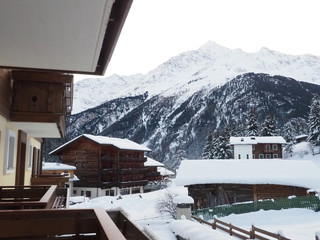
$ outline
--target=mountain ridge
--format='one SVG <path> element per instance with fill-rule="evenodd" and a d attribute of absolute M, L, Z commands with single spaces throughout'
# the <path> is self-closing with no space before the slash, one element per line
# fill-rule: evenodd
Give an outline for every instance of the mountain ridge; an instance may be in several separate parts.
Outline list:
<path fill-rule="evenodd" d="M 284 54 L 265 48 L 260 49 L 260 51 L 253 53 L 247 53 L 239 49 L 232 50 L 209 41 L 196 50 L 187 51 L 171 58 L 146 74 L 138 74 L 127 76 L 113 75 L 103 79 L 85 79 L 79 82 L 75 83 L 74 100 L 74 107 L 73 114 L 98 105 L 104 102 L 121 97 L 132 96 L 136 96 L 148 92 L 150 97 L 160 94 L 164 94 L 168 96 L 180 93 L 181 102 L 204 87 L 212 89 L 222 85 L 238 75 L 248 72 L 265 73 L 272 75 L 281 75 L 294 78 L 299 81 L 303 81 L 313 83 L 320 84 L 320 57 L 306 54 L 304 55 L 294 55 Z"/>

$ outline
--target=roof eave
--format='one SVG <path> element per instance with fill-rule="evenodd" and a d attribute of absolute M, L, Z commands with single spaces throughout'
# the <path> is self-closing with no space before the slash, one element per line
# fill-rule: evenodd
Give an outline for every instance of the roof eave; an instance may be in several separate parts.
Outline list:
<path fill-rule="evenodd" d="M 108 65 L 111 59 L 113 53 L 121 32 L 127 16 L 131 7 L 133 0 L 128 0 L 124 1 L 122 0 L 115 0 L 111 12 L 107 27 L 104 36 L 96 67 L 94 71 L 83 71 L 68 69 L 32 68 L 16 66 L 0 66 L 1 68 L 13 70 L 17 69 L 30 71 L 53 72 L 76 74 L 98 75 L 102 76 L 106 71 Z"/>

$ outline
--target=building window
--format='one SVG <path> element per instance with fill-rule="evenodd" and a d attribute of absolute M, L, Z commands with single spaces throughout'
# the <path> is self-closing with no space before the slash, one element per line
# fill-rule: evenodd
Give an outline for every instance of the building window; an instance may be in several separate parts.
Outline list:
<path fill-rule="evenodd" d="M 266 150 L 269 151 L 271 149 L 269 144 L 266 145 Z"/>
<path fill-rule="evenodd" d="M 252 159 L 255 159 L 255 154 L 253 154 L 252 157 Z"/>
<path fill-rule="evenodd" d="M 132 188 L 132 194 L 139 193 L 140 193 L 140 187 L 134 187 L 136 188 Z"/>
<path fill-rule="evenodd" d="M 108 196 L 114 196 L 114 190 L 106 190 L 105 195 Z"/>
<path fill-rule="evenodd" d="M 85 191 L 81 190 L 81 196 L 84 196 L 84 192 Z"/>
<path fill-rule="evenodd" d="M 252 150 L 255 150 L 255 145 L 252 145 Z"/>
<path fill-rule="evenodd" d="M 238 154 L 238 159 L 241 159 L 241 154 Z"/>
<path fill-rule="evenodd" d="M 266 154 L 266 158 L 269 159 L 271 159 L 271 154 Z"/>
<path fill-rule="evenodd" d="M 278 158 L 278 154 L 273 154 L 273 158 Z"/>
<path fill-rule="evenodd" d="M 120 189 L 120 195 L 126 195 L 130 194 L 130 189 L 126 188 L 127 189 Z"/>
<path fill-rule="evenodd" d="M 73 190 L 73 194 L 76 195 L 77 194 L 77 190 Z"/>
<path fill-rule="evenodd" d="M 245 155 L 247 156 L 247 159 L 249 159 L 249 154 Z"/>
<path fill-rule="evenodd" d="M 28 152 L 29 150 L 28 154 L 27 167 L 29 169 L 33 168 L 32 167 L 33 157 L 33 148 L 31 140 L 29 143 Z"/>
<path fill-rule="evenodd" d="M 90 199 L 91 195 L 91 191 L 86 191 L 86 197 L 89 197 Z"/>
<path fill-rule="evenodd" d="M 259 154 L 259 159 L 263 159 L 264 157 L 264 155 L 263 154 Z"/>
<path fill-rule="evenodd" d="M 12 173 L 14 169 L 14 161 L 15 145 L 16 133 L 11 130 L 9 130 L 8 133 L 7 151 L 6 158 L 6 173 Z"/>
<path fill-rule="evenodd" d="M 278 145 L 277 144 L 273 144 L 273 150 L 278 150 Z"/>

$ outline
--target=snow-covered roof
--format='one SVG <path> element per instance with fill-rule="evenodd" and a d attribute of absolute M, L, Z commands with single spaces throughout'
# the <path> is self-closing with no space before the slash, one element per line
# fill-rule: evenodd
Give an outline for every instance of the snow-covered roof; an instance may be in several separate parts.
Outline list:
<path fill-rule="evenodd" d="M 124 150 L 128 150 L 147 151 L 151 151 L 150 149 L 144 146 L 127 139 L 115 138 L 103 136 L 99 136 L 88 134 L 83 134 L 73 139 L 57 148 L 49 153 L 50 154 L 55 154 L 68 145 L 73 142 L 77 141 L 80 137 L 85 137 L 101 145 L 111 145 L 119 149 Z"/>
<path fill-rule="evenodd" d="M 144 166 L 146 167 L 150 166 L 149 167 L 153 166 L 156 167 L 163 167 L 164 165 L 164 164 L 155 160 L 151 158 L 147 157 L 147 161 L 145 163 L 144 161 Z"/>
<path fill-rule="evenodd" d="M 299 135 L 294 138 L 296 139 L 305 138 L 309 136 L 305 134 L 301 134 L 303 135 Z"/>
<path fill-rule="evenodd" d="M 159 167 L 158 166 L 157 171 L 160 172 L 161 177 L 162 176 L 171 176 L 176 174 L 174 172 L 169 170 L 164 167 Z"/>
<path fill-rule="evenodd" d="M 76 167 L 74 166 L 69 165 L 61 163 L 53 162 L 43 162 L 42 165 L 42 170 L 76 170 Z"/>
<path fill-rule="evenodd" d="M 183 160 L 180 165 L 179 169 L 177 171 L 176 184 L 185 186 L 199 184 L 221 184 L 225 183 L 236 184 L 271 184 L 293 186 L 309 188 L 320 190 L 320 169 L 313 161 L 303 160 L 264 159 L 251 159 L 249 160 Z"/>
<path fill-rule="evenodd" d="M 279 136 L 266 136 L 260 137 L 253 136 L 249 137 L 230 137 L 230 143 L 231 145 L 246 144 L 255 144 L 262 143 L 279 144 L 285 144 L 286 142 L 283 137 Z"/>
<path fill-rule="evenodd" d="M 178 204 L 192 204 L 194 203 L 194 199 L 191 197 L 187 195 L 179 195 L 173 198 L 173 203 Z"/>
<path fill-rule="evenodd" d="M 74 173 L 73 178 L 70 178 L 69 180 L 70 182 L 79 181 L 80 180 Z"/>

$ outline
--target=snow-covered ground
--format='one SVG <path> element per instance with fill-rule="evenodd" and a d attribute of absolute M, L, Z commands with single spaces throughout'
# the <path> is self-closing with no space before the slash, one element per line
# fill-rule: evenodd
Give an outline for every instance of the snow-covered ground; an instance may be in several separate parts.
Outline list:
<path fill-rule="evenodd" d="M 101 207 L 107 210 L 116 209 L 122 209 L 132 221 L 141 229 L 145 231 L 156 240 L 176 240 L 173 230 L 184 236 L 188 235 L 191 240 L 201 240 L 210 239 L 222 240 L 235 239 L 222 232 L 212 230 L 208 226 L 186 220 L 174 220 L 168 216 L 162 216 L 156 211 L 155 206 L 156 201 L 163 196 L 167 190 L 177 194 L 184 195 L 187 193 L 187 189 L 183 187 L 178 187 L 173 184 L 167 189 L 141 194 L 126 195 L 117 200 L 117 197 L 103 197 L 92 199 L 82 203 L 71 206 L 73 208 L 90 208 Z M 320 212 L 315 212 L 311 210 L 303 209 L 288 209 L 290 210 L 273 211 L 275 210 L 266 211 L 262 211 L 244 214 L 233 214 L 226 217 L 218 218 L 226 222 L 229 222 L 236 226 L 249 230 L 252 224 L 256 226 L 275 233 L 281 232 L 282 235 L 294 240 L 307 240 L 315 238 L 315 233 L 320 231 Z"/>
<path fill-rule="evenodd" d="M 303 209 L 289 209 L 280 211 L 272 210 L 266 211 L 262 210 L 255 212 L 244 214 L 232 214 L 228 216 L 220 218 L 219 219 L 226 222 L 231 223 L 236 226 L 240 227 L 247 230 L 251 229 L 252 224 L 260 228 L 276 233 L 281 233 L 281 235 L 294 240 L 306 240 L 315 239 L 315 233 L 320 231 L 320 212 L 315 212 L 311 210 Z"/>
<path fill-rule="evenodd" d="M 226 240 L 235 238 L 221 232 L 212 230 L 209 226 L 202 225 L 196 222 L 192 222 L 188 220 L 174 220 L 169 216 L 162 216 L 156 210 L 155 206 L 157 201 L 165 195 L 169 191 L 178 195 L 186 195 L 188 190 L 184 187 L 176 186 L 173 181 L 171 185 L 167 189 L 141 194 L 125 195 L 120 198 L 107 196 L 93 199 L 71 206 L 71 208 L 88 208 L 101 207 L 107 210 L 117 209 L 121 209 L 138 227 L 146 232 L 156 240 L 177 240 L 172 230 L 183 236 L 188 237 L 192 240 L 202 240 L 207 239 Z M 244 214 L 233 214 L 219 219 L 245 229 L 250 229 L 252 224 L 256 226 L 275 233 L 281 232 L 282 235 L 294 240 L 304 240 L 315 239 L 316 232 L 320 232 L 320 212 L 304 209 L 289 209 L 278 211 L 271 210 L 269 211 L 262 211 Z M 311 155 L 309 147 L 307 143 L 301 143 L 296 145 L 290 158 L 300 160 L 300 159 L 311 160 L 320 166 L 320 155 Z M 77 197 L 70 200 L 76 201 L 85 199 L 82 197 Z"/>

